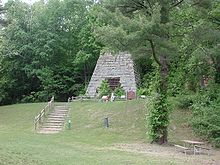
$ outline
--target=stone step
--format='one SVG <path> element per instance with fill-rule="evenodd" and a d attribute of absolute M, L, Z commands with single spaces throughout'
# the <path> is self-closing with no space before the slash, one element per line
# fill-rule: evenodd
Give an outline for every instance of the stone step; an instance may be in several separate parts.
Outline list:
<path fill-rule="evenodd" d="M 54 110 L 68 110 L 68 107 L 61 107 L 63 108 L 59 107 L 54 107 Z"/>
<path fill-rule="evenodd" d="M 52 117 L 53 118 L 63 118 L 67 115 L 61 115 L 63 116 L 59 115 L 51 115 L 49 116 L 47 117 L 50 118 Z"/>
<path fill-rule="evenodd" d="M 48 120 L 47 123 L 64 123 L 64 120 Z"/>
<path fill-rule="evenodd" d="M 60 114 L 56 114 L 58 113 L 54 114 L 50 114 L 47 116 L 59 116 L 64 117 L 68 114 L 62 114 L 64 113 Z"/>
<path fill-rule="evenodd" d="M 65 118 L 66 115 L 64 116 L 51 115 L 51 116 L 46 117 L 48 118 Z"/>
<path fill-rule="evenodd" d="M 63 125 L 47 125 L 47 124 L 41 127 L 43 128 L 41 129 L 46 128 L 63 128 Z"/>
<path fill-rule="evenodd" d="M 62 117 L 66 117 L 68 115 L 66 114 L 49 114 L 47 117 L 57 116 Z"/>
<path fill-rule="evenodd" d="M 61 108 L 63 109 L 59 108 L 54 108 L 54 111 L 67 111 L 69 109 L 65 108 Z"/>
<path fill-rule="evenodd" d="M 47 118 L 47 121 L 64 121 L 66 119 L 62 118 Z"/>
<path fill-rule="evenodd" d="M 52 114 L 64 114 L 68 113 L 68 110 L 64 110 L 66 111 L 56 111 L 49 113 Z"/>
<path fill-rule="evenodd" d="M 60 124 L 58 125 L 54 124 L 56 125 L 52 124 L 46 124 L 41 127 L 43 128 L 61 128 L 65 125 L 61 124 L 60 126 Z"/>
<path fill-rule="evenodd" d="M 62 129 L 62 127 L 56 128 L 47 127 L 43 128 L 42 126 L 41 130 L 52 131 L 61 131 Z"/>
<path fill-rule="evenodd" d="M 58 111 L 54 111 L 49 114 L 54 113 L 68 113 L 68 110 L 58 110 L 60 111 L 56 110 Z"/>
<path fill-rule="evenodd" d="M 38 133 L 42 133 L 49 134 L 57 133 L 63 129 L 64 128 L 65 120 L 66 117 L 68 113 L 69 108 L 65 105 L 67 104 L 55 104 L 54 106 L 54 110 L 50 112 L 47 116 L 46 120 L 44 121 L 43 125 L 38 132 Z"/>
<path fill-rule="evenodd" d="M 38 132 L 38 133 L 43 134 L 54 134 L 59 133 L 59 130 L 41 130 L 39 131 Z"/>
<path fill-rule="evenodd" d="M 63 125 L 63 122 L 47 122 L 43 125 Z"/>
<path fill-rule="evenodd" d="M 44 127 L 40 129 L 43 131 L 60 131 L 64 128 L 62 127 Z"/>
<path fill-rule="evenodd" d="M 51 117 L 46 119 L 48 120 L 46 121 L 62 121 L 66 119 L 62 118 L 56 117 Z"/>
<path fill-rule="evenodd" d="M 63 123 L 63 121 L 52 120 L 48 120 L 44 123 L 55 123 L 53 124 L 58 123 Z"/>
<path fill-rule="evenodd" d="M 53 122 L 50 121 L 48 122 L 47 123 L 47 124 L 50 124 L 59 125 L 57 124 L 62 125 L 64 124 L 64 121 L 51 121 Z M 43 123 L 43 125 L 44 125 L 44 124 Z M 46 123 L 45 123 L 45 124 L 46 124 Z"/>
<path fill-rule="evenodd" d="M 68 108 L 65 106 L 55 106 L 54 109 L 57 110 L 57 109 L 64 110 Z"/>
<path fill-rule="evenodd" d="M 50 123 L 54 124 L 59 123 L 63 123 L 63 121 L 59 120 L 48 120 L 44 123 Z"/>
<path fill-rule="evenodd" d="M 64 117 L 68 114 L 62 114 L 64 113 L 60 114 L 56 114 L 58 113 L 54 114 L 49 114 L 48 117 L 51 116 L 59 116 Z"/>
<path fill-rule="evenodd" d="M 57 119 L 65 119 L 65 116 L 61 117 L 62 116 L 51 116 L 47 117 L 47 119 L 52 119 L 50 118 Z"/>
<path fill-rule="evenodd" d="M 65 117 L 60 117 L 54 116 L 50 116 L 46 118 L 49 119 L 56 119 L 54 120 L 59 119 L 57 120 L 61 119 L 65 119 Z"/>
<path fill-rule="evenodd" d="M 44 129 L 47 128 L 51 128 L 54 129 L 52 128 L 62 129 L 62 125 L 44 125 L 40 128 Z"/>
<path fill-rule="evenodd" d="M 54 111 L 49 114 L 58 113 L 68 113 L 68 110 L 64 110 L 66 111 L 62 110 L 62 111 Z"/>
<path fill-rule="evenodd" d="M 64 111 L 56 111 L 49 113 L 52 114 L 64 114 L 68 113 L 68 110 Z"/>

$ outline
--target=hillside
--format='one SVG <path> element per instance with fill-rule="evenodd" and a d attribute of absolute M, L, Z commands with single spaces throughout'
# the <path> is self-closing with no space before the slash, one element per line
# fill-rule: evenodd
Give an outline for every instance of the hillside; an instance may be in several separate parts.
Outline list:
<path fill-rule="evenodd" d="M 88 164 L 179 164 L 210 164 L 218 163 L 219 159 L 218 155 L 220 152 L 215 150 L 211 156 L 203 155 L 194 156 L 192 155 L 185 155 L 176 151 L 171 145 L 173 143 L 178 143 L 180 139 L 198 139 L 192 133 L 186 123 L 190 114 L 182 111 L 173 111 L 171 118 L 171 123 L 169 131 L 169 137 L 170 145 L 161 146 L 150 144 L 146 137 L 145 119 L 146 109 L 144 100 L 135 100 L 135 101 L 107 103 L 95 102 L 75 102 L 71 103 L 70 118 L 72 122 L 72 130 L 66 129 L 59 133 L 51 135 L 37 134 L 33 128 L 33 118 L 41 109 L 46 103 L 30 104 L 20 104 L 0 107 L 0 164 L 3 165 L 44 165 Z M 103 121 L 105 117 L 109 117 L 110 128 L 103 128 Z"/>

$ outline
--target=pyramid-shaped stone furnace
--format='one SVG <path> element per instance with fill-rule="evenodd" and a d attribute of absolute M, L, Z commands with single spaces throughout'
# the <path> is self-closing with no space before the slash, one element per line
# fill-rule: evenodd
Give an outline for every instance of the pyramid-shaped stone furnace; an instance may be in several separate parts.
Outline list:
<path fill-rule="evenodd" d="M 136 94 L 137 86 L 137 85 L 139 81 L 139 75 L 136 71 L 135 67 L 131 54 L 123 52 L 124 53 L 120 53 L 117 55 L 113 55 L 109 53 L 105 53 L 105 54 L 100 56 L 97 62 L 96 66 L 89 84 L 87 90 L 86 95 L 90 97 L 96 97 L 97 95 L 97 90 L 100 86 L 103 80 L 107 80 L 109 83 L 110 87 L 114 90 L 116 87 L 121 86 L 126 92 L 131 91 L 135 92 Z"/>

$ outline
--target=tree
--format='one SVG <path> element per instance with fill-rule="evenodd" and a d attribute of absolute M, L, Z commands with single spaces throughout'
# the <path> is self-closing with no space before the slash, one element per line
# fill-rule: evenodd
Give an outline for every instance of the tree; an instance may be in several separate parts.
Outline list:
<path fill-rule="evenodd" d="M 4 19 L 4 14 L 5 14 L 7 10 L 6 9 L 2 4 L 0 1 L 0 25 L 2 26 L 6 26 L 8 23 L 6 19 Z"/>
<path fill-rule="evenodd" d="M 157 65 L 158 73 L 157 83 L 155 83 L 157 95 L 156 100 L 154 100 L 153 107 L 148 119 L 150 128 L 150 135 L 153 141 L 162 144 L 167 142 L 167 129 L 169 121 L 169 111 L 167 105 L 167 99 L 168 77 L 172 60 L 176 53 L 176 47 L 172 36 L 174 20 L 170 20 L 170 16 L 173 10 L 178 7 L 178 10 L 181 10 L 179 6 L 181 6 L 184 0 L 119 0 L 115 1 L 105 0 L 102 2 L 103 7 L 97 9 L 97 15 L 100 25 L 96 30 L 97 38 L 108 48 L 105 50 L 128 51 L 137 53 L 151 54 L 154 61 Z"/>
<path fill-rule="evenodd" d="M 1 78 L 0 84 L 1 90 L 1 104 L 16 102 L 23 101 L 23 102 L 34 101 L 44 101 L 53 95 L 59 100 L 66 100 L 68 96 L 78 95 L 85 85 L 92 73 L 99 55 L 100 45 L 95 39 L 91 32 L 92 30 L 91 22 L 93 21 L 89 13 L 89 8 L 92 4 L 88 1 L 76 0 L 68 0 L 62 1 L 56 0 L 52 0 L 45 3 L 42 1 L 38 1 L 31 6 L 23 2 L 17 1 L 11 1 L 6 4 L 8 11 L 5 16 L 10 22 L 9 26 L 2 30 L 2 43 L 0 60 L 1 64 L 0 72 Z"/>

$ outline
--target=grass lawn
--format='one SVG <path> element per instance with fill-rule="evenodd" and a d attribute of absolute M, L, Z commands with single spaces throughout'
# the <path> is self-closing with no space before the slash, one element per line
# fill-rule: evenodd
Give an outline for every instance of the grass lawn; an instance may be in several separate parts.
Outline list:
<path fill-rule="evenodd" d="M 146 110 L 144 100 L 135 100 L 135 101 L 107 103 L 91 102 L 73 102 L 70 106 L 70 113 L 69 117 L 73 123 L 71 131 L 66 128 L 58 134 L 49 135 L 36 133 L 33 128 L 33 121 L 34 117 L 47 103 L 27 104 L 20 104 L 0 107 L 0 165 L 65 165 L 96 164 L 100 165 L 125 164 L 147 164 L 151 165 L 174 164 L 198 164 L 206 162 L 210 163 L 212 159 L 205 155 L 193 157 L 192 155 L 185 155 L 181 153 L 176 153 L 172 146 L 160 146 L 149 144 L 146 138 L 145 118 Z M 169 138 L 171 142 L 177 142 L 181 139 L 188 138 L 196 138 L 185 124 L 190 114 L 184 112 L 176 111 L 171 115 L 171 126 L 169 130 L 170 134 Z M 103 121 L 105 117 L 109 118 L 110 128 L 103 128 Z"/>

